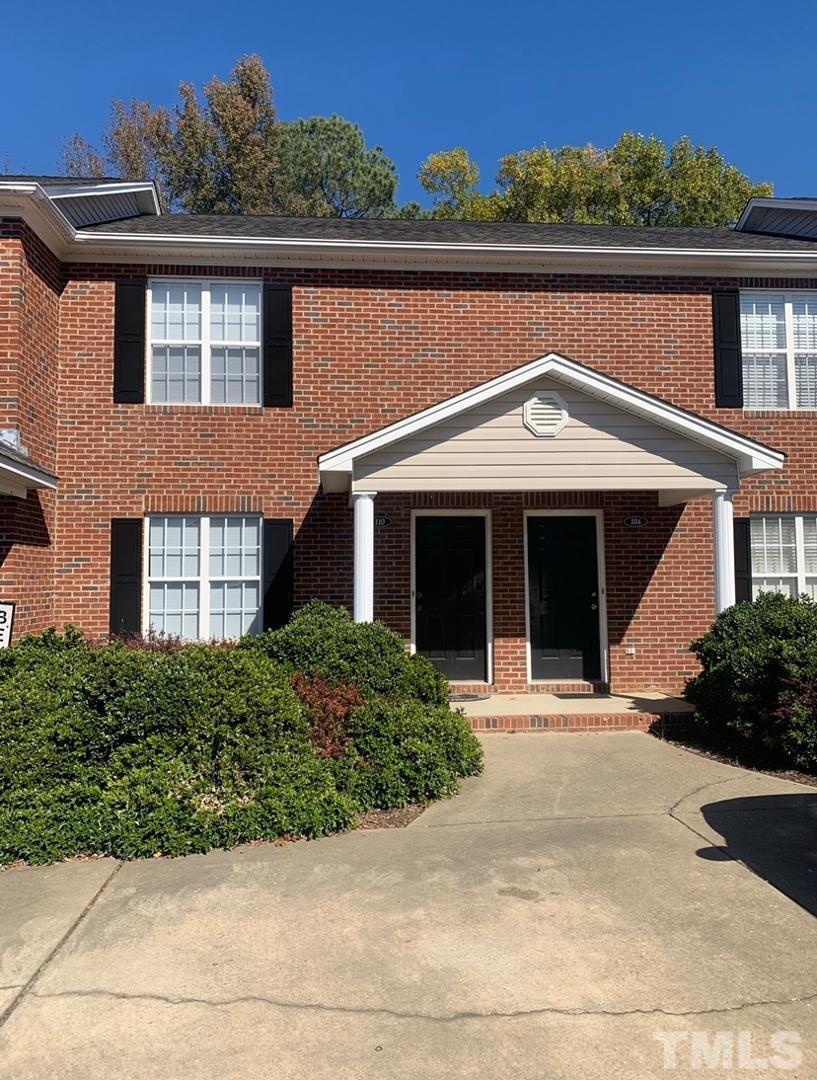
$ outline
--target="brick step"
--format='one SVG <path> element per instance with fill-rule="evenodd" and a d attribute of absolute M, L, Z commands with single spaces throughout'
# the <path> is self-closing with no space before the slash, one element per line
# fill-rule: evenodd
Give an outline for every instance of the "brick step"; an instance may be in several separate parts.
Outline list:
<path fill-rule="evenodd" d="M 616 731 L 661 729 L 675 728 L 689 722 L 689 716 L 677 714 L 664 714 L 645 712 L 616 712 L 612 713 L 586 713 L 531 715 L 518 714 L 468 717 L 472 730 L 480 733 L 525 732 L 563 732 L 570 733 L 596 731 Z"/>

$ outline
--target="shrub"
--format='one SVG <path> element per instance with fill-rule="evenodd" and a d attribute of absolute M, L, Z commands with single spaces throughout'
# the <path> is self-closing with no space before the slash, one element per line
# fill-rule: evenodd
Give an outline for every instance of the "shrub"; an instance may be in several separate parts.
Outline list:
<path fill-rule="evenodd" d="M 806 597 L 794 598 L 775 593 L 762 594 L 753 602 L 734 606 L 719 615 L 710 631 L 691 645 L 703 669 L 687 686 L 686 697 L 695 707 L 695 723 L 699 732 L 712 742 L 731 747 L 748 747 L 763 751 L 770 758 L 805 761 L 814 753 L 813 736 L 815 725 L 805 696 L 801 707 L 795 708 L 798 699 L 817 677 L 817 605 Z"/>
<path fill-rule="evenodd" d="M 415 699 L 433 705 L 446 705 L 448 700 L 448 683 L 424 657 L 408 654 L 401 638 L 382 623 L 355 623 L 347 610 L 315 600 L 298 611 L 287 625 L 280 629 L 244 639 L 241 646 L 250 650 L 259 650 L 290 669 L 312 677 L 329 678 L 356 685 L 365 696 L 382 695 L 395 699 Z"/>
<path fill-rule="evenodd" d="M 427 707 L 416 701 L 396 703 L 383 699 L 374 699 L 353 713 L 347 726 L 352 748 L 345 759 L 346 783 L 362 806 L 373 808 L 395 807 L 454 795 L 458 786 L 458 777 L 475 775 L 482 771 L 482 749 L 463 714 L 444 706 Z"/>
<path fill-rule="evenodd" d="M 351 826 L 362 809 L 430 799 L 456 791 L 457 778 L 478 769 L 480 749 L 464 721 L 445 706 L 425 704 L 420 695 L 440 697 L 441 683 L 408 657 L 397 639 L 382 627 L 372 634 L 390 649 L 378 668 L 374 644 L 360 662 L 370 700 L 338 674 L 351 670 L 350 642 L 338 631 L 330 654 L 339 657 L 337 664 L 316 662 L 326 675 L 293 673 L 292 660 L 282 665 L 263 647 L 174 643 L 170 649 L 142 640 L 93 645 L 70 627 L 63 636 L 51 631 L 23 640 L 0 655 L 0 861 L 47 862 L 83 853 L 130 857 L 197 852 L 250 840 L 299 835 L 314 837 Z M 396 686 L 409 687 L 416 696 L 401 703 L 371 695 L 390 671 Z M 331 612 L 332 623 L 355 627 L 345 615 Z M 304 618 L 311 625 L 323 615 L 314 608 Z"/>

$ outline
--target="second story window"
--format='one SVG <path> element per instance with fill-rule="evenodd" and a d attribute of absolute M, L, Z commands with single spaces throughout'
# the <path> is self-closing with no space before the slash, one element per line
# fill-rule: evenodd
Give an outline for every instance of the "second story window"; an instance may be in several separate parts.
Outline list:
<path fill-rule="evenodd" d="M 261 371 L 261 285 L 257 283 L 169 280 L 152 280 L 149 289 L 149 400 L 156 404 L 172 403 L 258 405 L 262 402 Z"/>
<path fill-rule="evenodd" d="M 742 292 L 740 299 L 741 340 L 743 363 L 744 406 L 748 408 L 769 409 L 817 409 L 817 292 L 759 292 Z"/>

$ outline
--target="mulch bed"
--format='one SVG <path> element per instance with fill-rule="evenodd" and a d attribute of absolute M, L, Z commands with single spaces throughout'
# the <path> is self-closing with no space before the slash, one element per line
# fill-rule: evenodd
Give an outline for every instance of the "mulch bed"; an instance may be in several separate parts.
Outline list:
<path fill-rule="evenodd" d="M 422 804 L 411 804 L 405 807 L 394 809 L 369 811 L 361 816 L 355 828 L 359 829 L 403 828 L 419 817 L 425 808 Z"/>
<path fill-rule="evenodd" d="M 691 738 L 683 739 L 677 736 L 671 738 L 664 737 L 660 740 L 677 747 L 721 763 L 743 768 L 747 770 L 780 779 L 817 787 L 817 775 L 793 769 L 778 769 L 764 766 L 751 756 L 735 752 L 731 754 L 722 750 L 717 750 Z"/>

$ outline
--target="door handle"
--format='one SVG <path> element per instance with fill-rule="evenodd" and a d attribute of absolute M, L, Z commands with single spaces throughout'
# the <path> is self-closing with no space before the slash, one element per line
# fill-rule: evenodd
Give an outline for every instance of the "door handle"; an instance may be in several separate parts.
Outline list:
<path fill-rule="evenodd" d="M 598 606 L 598 605 L 594 603 L 592 604 L 591 605 L 591 610 L 597 610 Z"/>

